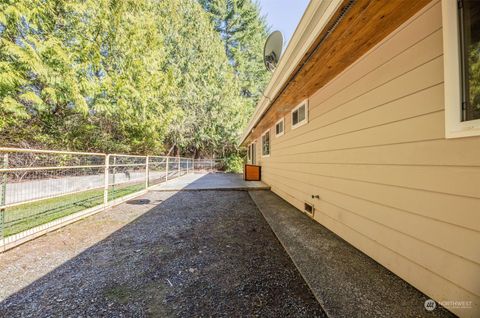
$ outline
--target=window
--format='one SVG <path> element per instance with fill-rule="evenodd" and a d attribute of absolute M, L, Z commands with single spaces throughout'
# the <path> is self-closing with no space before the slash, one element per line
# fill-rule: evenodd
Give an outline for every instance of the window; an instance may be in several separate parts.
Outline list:
<path fill-rule="evenodd" d="M 250 162 L 251 162 L 251 145 L 249 145 L 247 151 L 247 161 Z"/>
<path fill-rule="evenodd" d="M 291 113 L 292 115 L 292 128 L 294 129 L 307 123 L 308 119 L 308 100 L 304 100 L 300 105 L 293 109 Z"/>
<path fill-rule="evenodd" d="M 276 137 L 279 137 L 283 135 L 284 133 L 284 119 L 282 118 L 276 123 L 275 128 L 275 133 Z"/>
<path fill-rule="evenodd" d="M 446 138 L 464 137 L 480 135 L 480 74 L 479 70 L 480 66 L 480 2 L 476 0 L 442 0 L 444 51 L 444 73 L 445 95 L 445 110 Z"/>
<path fill-rule="evenodd" d="M 480 119 L 480 2 L 477 0 L 459 0 L 459 20 L 461 52 L 462 98 L 462 117 L 463 121 L 467 121 Z"/>
<path fill-rule="evenodd" d="M 270 132 L 268 129 L 262 136 L 262 156 L 265 157 L 270 155 Z"/>

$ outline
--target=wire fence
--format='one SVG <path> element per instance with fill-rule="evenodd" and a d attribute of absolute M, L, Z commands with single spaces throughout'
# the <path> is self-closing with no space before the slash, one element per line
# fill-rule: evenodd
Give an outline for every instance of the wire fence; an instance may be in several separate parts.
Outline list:
<path fill-rule="evenodd" d="M 117 154 L 110 154 L 4 148 L 0 148 L 0 252 L 27 240 L 91 214 L 124 201 L 142 193 L 152 187 L 189 173 L 217 171 L 223 169 L 222 160 L 161 156 L 140 156 Z"/>

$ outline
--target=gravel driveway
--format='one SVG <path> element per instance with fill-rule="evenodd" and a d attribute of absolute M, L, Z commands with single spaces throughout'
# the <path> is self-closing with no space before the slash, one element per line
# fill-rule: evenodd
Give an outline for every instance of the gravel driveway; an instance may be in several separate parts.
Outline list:
<path fill-rule="evenodd" d="M 0 255 L 0 301 L 0 315 L 4 317 L 57 317 L 61 316 L 88 317 L 138 317 L 149 316 L 160 317 L 251 316 L 274 317 L 324 317 L 323 311 L 286 253 L 246 192 L 234 191 L 157 192 L 153 191 L 140 198 L 61 229 Z"/>

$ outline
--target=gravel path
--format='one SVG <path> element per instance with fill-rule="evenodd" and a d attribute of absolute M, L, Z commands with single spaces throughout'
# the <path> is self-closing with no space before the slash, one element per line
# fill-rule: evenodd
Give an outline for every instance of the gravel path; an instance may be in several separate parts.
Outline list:
<path fill-rule="evenodd" d="M 324 313 L 286 253 L 246 192 L 231 191 L 161 192 L 152 191 L 141 198 L 68 226 L 0 255 L 0 301 L 0 317 L 57 317 L 61 316 L 88 317 L 140 317 L 149 316 L 160 317 L 251 316 L 274 317 L 324 317 Z"/>

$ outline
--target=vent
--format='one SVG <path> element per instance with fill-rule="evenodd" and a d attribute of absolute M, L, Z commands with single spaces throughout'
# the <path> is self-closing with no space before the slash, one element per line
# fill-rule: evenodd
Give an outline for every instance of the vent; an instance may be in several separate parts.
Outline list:
<path fill-rule="evenodd" d="M 326 31 L 318 42 L 315 47 L 308 55 L 299 68 L 298 67 L 291 79 L 291 82 L 298 75 L 301 70 L 305 65 L 313 56 L 316 51 L 320 48 L 323 43 L 331 34 L 337 27 L 354 4 L 356 0 L 350 0 L 341 8 L 337 17 L 330 23 L 330 27 Z M 286 85 L 285 88 L 279 93 L 281 94 L 286 89 Z M 273 101 L 275 102 L 277 98 Z"/>
<path fill-rule="evenodd" d="M 333 22 L 329 28 L 326 33 L 320 41 L 318 45 L 318 46 L 335 30 L 340 22 L 341 22 L 346 14 L 351 8 L 356 0 L 349 0 L 347 4 L 342 8 L 341 9 L 339 14 Z"/>
<path fill-rule="evenodd" d="M 308 215 L 312 217 L 314 216 L 314 206 L 312 204 L 308 203 L 304 203 L 304 212 Z"/>

